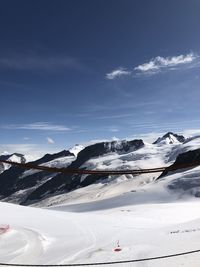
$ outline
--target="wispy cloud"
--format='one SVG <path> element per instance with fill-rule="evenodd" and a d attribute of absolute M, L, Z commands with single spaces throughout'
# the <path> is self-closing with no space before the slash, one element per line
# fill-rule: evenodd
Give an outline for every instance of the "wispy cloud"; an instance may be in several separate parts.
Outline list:
<path fill-rule="evenodd" d="M 125 76 L 131 75 L 131 71 L 128 71 L 126 68 L 120 67 L 119 68 L 114 70 L 109 73 L 106 74 L 106 78 L 110 80 L 112 80 L 120 77 Z"/>
<path fill-rule="evenodd" d="M 119 132 L 119 129 L 117 128 L 110 128 L 109 131 L 112 132 Z"/>
<path fill-rule="evenodd" d="M 17 144 L 13 143 L 11 144 L 0 144 L 0 154 L 2 154 L 4 150 L 5 151 L 9 154 L 16 153 L 20 153 L 25 155 L 27 160 L 27 161 L 31 161 L 37 159 L 41 157 L 46 153 L 54 153 L 56 152 L 52 149 L 49 149 L 49 148 L 43 145 L 34 144 L 30 144 L 18 143 Z"/>
<path fill-rule="evenodd" d="M 119 119 L 124 118 L 131 117 L 134 115 L 132 113 L 128 114 L 130 113 L 126 114 L 119 114 L 111 115 L 99 116 L 98 118 L 98 116 L 94 118 L 97 119 L 105 120 L 108 119 Z"/>
<path fill-rule="evenodd" d="M 183 131 L 183 134 L 186 136 L 193 136 L 200 135 L 200 129 L 187 129 Z"/>
<path fill-rule="evenodd" d="M 112 105 L 104 104 L 99 105 L 92 103 L 86 107 L 85 108 L 85 109 L 90 111 L 89 115 L 94 116 L 93 113 L 93 112 L 112 111 L 118 110 L 117 111 L 121 110 L 132 109 L 134 110 L 140 108 L 149 106 L 162 105 L 162 102 L 160 101 L 155 100 L 149 101 L 134 101 L 134 104 L 132 99 L 128 99 L 130 100 L 125 102 L 127 103 L 116 103 Z M 125 116 L 129 116 L 129 114 L 125 114 Z M 99 116 L 102 118 L 105 117 L 103 116 Z M 108 113 L 108 116 L 112 116 L 113 115 L 109 115 Z M 116 116 L 118 116 L 117 114 Z M 119 115 L 120 117 L 120 114 Z M 122 115 L 123 117 L 123 114 Z M 107 114 L 105 116 L 106 116 Z"/>
<path fill-rule="evenodd" d="M 180 67 L 183 65 L 185 65 L 193 63 L 198 57 L 198 55 L 196 55 L 193 53 L 188 53 L 190 54 L 176 56 L 168 57 L 164 57 L 158 56 L 150 60 L 149 62 L 145 63 L 142 64 L 134 68 L 135 71 L 142 73 L 156 73 L 162 70 L 167 69 L 171 69 L 173 70 L 175 68 Z"/>
<path fill-rule="evenodd" d="M 32 138 L 29 137 L 24 137 L 23 140 L 28 141 Z"/>
<path fill-rule="evenodd" d="M 22 124 L 14 124 L 4 125 L 0 127 L 3 129 L 16 129 L 23 130 L 34 130 L 51 131 L 69 131 L 72 129 L 63 125 L 52 124 L 48 122 L 34 122 L 36 123 Z"/>
<path fill-rule="evenodd" d="M 52 138 L 48 137 L 46 139 L 48 144 L 54 144 L 55 142 Z"/>
<path fill-rule="evenodd" d="M 0 68 L 4 68 L 18 70 L 47 70 L 68 69 L 72 69 L 82 71 L 89 71 L 88 67 L 77 59 L 75 58 L 64 56 L 44 56 L 32 55 L 20 54 L 22 55 L 1 56 L 0 59 Z"/>
<path fill-rule="evenodd" d="M 106 79 L 112 80 L 116 78 L 120 78 L 121 76 L 125 76 L 129 75 L 130 76 L 135 77 L 143 75 L 152 75 L 161 72 L 161 71 L 174 70 L 180 69 L 184 67 L 192 68 L 193 67 L 198 67 L 200 64 L 200 57 L 199 55 L 192 52 L 191 53 L 178 55 L 179 56 L 171 56 L 167 57 L 157 56 L 149 61 L 136 66 L 132 69 L 124 68 L 119 68 L 114 70 L 106 75 Z"/>
<path fill-rule="evenodd" d="M 126 139 L 129 140 L 137 139 L 141 139 L 145 142 L 149 143 L 153 143 L 157 138 L 163 136 L 165 133 L 166 135 L 166 132 L 162 132 L 156 131 L 157 132 L 153 132 L 138 134 L 132 135 L 128 137 L 124 138 Z"/>
<path fill-rule="evenodd" d="M 187 121 L 182 121 L 166 122 L 162 122 L 162 123 L 158 121 L 156 122 L 142 122 L 137 123 L 137 122 L 133 124 L 132 122 L 129 123 L 129 127 L 133 129 L 140 129 L 141 131 L 145 130 L 156 131 L 160 132 L 161 131 L 180 131 L 180 129 L 187 129 L 189 126 L 192 129 L 194 124 L 199 125 L 200 121 L 200 120 L 191 120 Z M 191 134 L 198 133 L 198 129 L 196 130 L 195 128 L 195 130 L 191 130 Z M 189 131 L 188 132 L 189 134 Z"/>

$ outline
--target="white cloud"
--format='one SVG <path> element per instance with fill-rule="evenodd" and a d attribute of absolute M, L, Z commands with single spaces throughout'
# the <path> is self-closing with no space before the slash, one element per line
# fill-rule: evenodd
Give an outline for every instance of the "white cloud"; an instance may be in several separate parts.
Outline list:
<path fill-rule="evenodd" d="M 46 144 L 39 144 L 29 143 L 31 144 L 23 143 L 13 143 L 11 144 L 0 144 L 0 155 L 6 152 L 8 154 L 16 153 L 20 153 L 24 155 L 27 161 L 32 161 L 40 158 L 46 154 L 46 153 L 53 154 L 63 150 L 63 147 L 60 147 L 50 146 Z"/>
<path fill-rule="evenodd" d="M 49 144 L 54 144 L 55 142 L 52 138 L 48 137 L 46 139 Z"/>
<path fill-rule="evenodd" d="M 152 59 L 148 62 L 140 65 L 134 68 L 135 71 L 142 73 L 154 73 L 158 72 L 163 69 L 168 69 L 166 68 L 173 69 L 179 67 L 182 65 L 190 64 L 194 62 L 199 56 L 194 54 L 195 53 L 189 53 L 189 54 L 170 57 L 163 58 L 165 57 L 158 56 Z"/>
<path fill-rule="evenodd" d="M 126 76 L 131 74 L 131 71 L 128 71 L 126 68 L 120 67 L 119 68 L 114 70 L 111 72 L 107 74 L 106 73 L 106 78 L 110 80 L 112 80 L 118 78 L 122 76 Z"/>
<path fill-rule="evenodd" d="M 127 140 L 141 139 L 145 142 L 149 143 L 153 143 L 157 138 L 162 136 L 167 133 L 165 132 L 150 132 L 148 133 L 144 133 L 132 135 L 128 137 L 124 138 Z"/>
<path fill-rule="evenodd" d="M 113 136 L 112 139 L 112 141 L 119 141 L 120 139 L 115 136 Z"/>
<path fill-rule="evenodd" d="M 46 153 L 53 153 L 53 151 L 49 150 L 45 147 L 41 147 L 41 145 L 33 144 L 28 144 L 20 143 L 22 144 L 17 143 L 19 144 L 0 144 L 0 154 L 1 154 L 5 151 L 9 154 L 15 153 L 20 153 L 26 156 L 27 161 L 31 161 L 37 159 L 41 157 Z"/>
<path fill-rule="evenodd" d="M 115 69 L 111 72 L 106 74 L 106 78 L 110 80 L 115 80 L 113 79 L 119 78 L 123 76 L 127 76 L 131 75 L 134 77 L 136 77 L 142 74 L 145 75 L 151 75 L 166 70 L 175 70 L 180 68 L 184 66 L 186 66 L 189 68 L 198 67 L 200 64 L 199 60 L 200 56 L 199 55 L 192 52 L 185 55 L 172 56 L 166 57 L 158 56 L 154 58 L 153 58 L 148 62 L 141 64 L 137 66 L 132 70 L 130 70 L 124 67 L 120 67 L 116 69 Z"/>
<path fill-rule="evenodd" d="M 193 136 L 200 135 L 200 129 L 187 129 L 183 131 L 183 135 L 188 136 Z"/>
<path fill-rule="evenodd" d="M 46 122 L 34 122 L 36 123 L 22 124 L 13 124 L 1 126 L 2 129 L 15 129 L 34 130 L 51 131 L 67 131 L 71 130 L 71 129 L 63 125 L 59 125 L 53 124 Z"/>

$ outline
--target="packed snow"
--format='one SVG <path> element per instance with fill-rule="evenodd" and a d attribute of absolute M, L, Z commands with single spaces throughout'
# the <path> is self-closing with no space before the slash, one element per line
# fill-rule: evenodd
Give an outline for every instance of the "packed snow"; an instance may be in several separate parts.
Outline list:
<path fill-rule="evenodd" d="M 25 207 L 0 202 L 1 222 L 5 224 L 9 224 L 10 228 L 7 232 L 0 235 L 0 262 L 23 264 L 56 264 L 79 263 L 87 263 L 129 260 L 177 253 L 199 249 L 200 229 L 200 203 L 196 201 L 150 204 L 135 205 L 131 204 L 131 198 L 129 205 L 121 199 L 118 203 L 113 200 L 107 200 L 104 207 L 103 203 L 94 203 L 74 205 L 70 206 L 66 205 L 54 207 L 48 210 L 30 207 Z M 128 264 L 120 264 L 117 266 L 169 266 L 199 266 L 200 255 L 199 253 L 172 258 L 153 261 Z M 121 250 L 117 252 L 115 250 L 119 245 Z"/>

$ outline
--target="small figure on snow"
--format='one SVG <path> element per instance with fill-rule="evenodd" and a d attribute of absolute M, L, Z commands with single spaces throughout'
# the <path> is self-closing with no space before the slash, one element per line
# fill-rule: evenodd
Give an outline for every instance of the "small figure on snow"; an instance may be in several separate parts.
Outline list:
<path fill-rule="evenodd" d="M 117 247 L 113 250 L 116 252 L 120 252 L 122 249 L 119 244 L 119 239 L 117 242 Z"/>

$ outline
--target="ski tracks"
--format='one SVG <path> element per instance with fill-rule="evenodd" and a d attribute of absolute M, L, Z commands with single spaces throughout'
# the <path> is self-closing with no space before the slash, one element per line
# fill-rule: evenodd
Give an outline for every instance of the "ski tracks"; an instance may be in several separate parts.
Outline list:
<path fill-rule="evenodd" d="M 35 263 L 37 258 L 43 253 L 42 236 L 37 232 L 31 229 L 21 228 L 15 227 L 17 228 L 12 229 L 7 233 L 0 240 L 0 246 L 2 246 L 4 250 L 5 260 L 10 263 L 19 263 L 26 262 L 30 264 Z"/>

